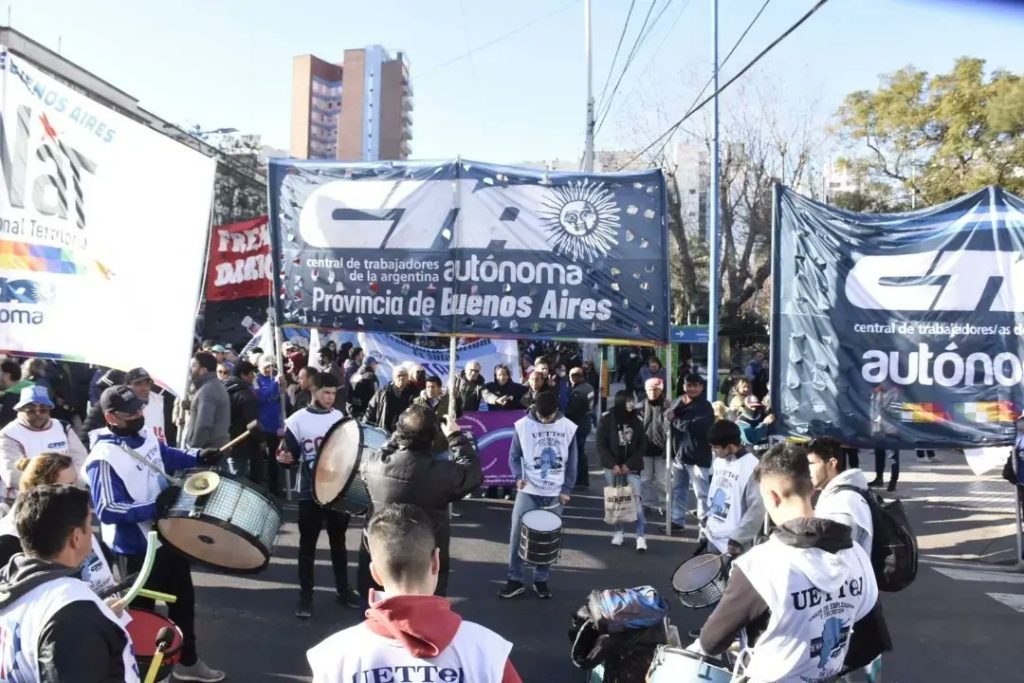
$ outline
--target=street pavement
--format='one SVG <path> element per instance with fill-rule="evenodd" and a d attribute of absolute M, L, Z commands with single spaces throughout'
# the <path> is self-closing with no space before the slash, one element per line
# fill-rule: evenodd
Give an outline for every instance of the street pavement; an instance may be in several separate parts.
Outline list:
<path fill-rule="evenodd" d="M 884 658 L 883 673 L 886 682 L 965 681 L 975 682 L 1021 680 L 1015 656 L 1024 627 L 1024 574 L 1007 572 L 1014 550 L 1011 488 L 994 473 L 977 478 L 970 473 L 959 454 L 941 453 L 941 463 L 925 463 L 904 452 L 904 472 L 896 496 L 904 500 L 920 540 L 923 565 L 914 584 L 899 594 L 882 594 L 896 649 Z M 510 501 L 474 499 L 461 502 L 462 517 L 453 521 L 451 596 L 455 609 L 466 618 L 490 627 L 515 644 L 511 656 L 524 681 L 581 682 L 584 676 L 569 661 L 568 619 L 592 589 L 652 584 L 672 603 L 670 617 L 681 633 L 701 625 L 708 612 L 685 609 L 673 596 L 670 579 L 676 567 L 693 552 L 696 537 L 691 529 L 665 537 L 662 518 L 648 521 L 649 552 L 637 555 L 630 535 L 622 548 L 609 545 L 610 533 L 602 520 L 599 470 L 592 472 L 590 492 L 575 495 L 564 516 L 567 525 L 562 558 L 550 577 L 554 598 L 543 602 L 531 592 L 507 602 L 496 598 L 507 565 Z M 318 559 L 314 617 L 306 622 L 295 619 L 297 535 L 294 506 L 285 506 L 287 520 L 268 570 L 254 577 L 233 577 L 196 569 L 200 655 L 212 665 L 227 670 L 232 681 L 309 681 L 305 650 L 333 632 L 359 622 L 359 613 L 334 603 L 326 538 L 322 538 Z M 357 548 L 359 528 L 349 529 L 348 548 Z M 355 576 L 356 551 L 349 552 L 351 578 Z M 870 470 L 871 453 L 863 452 L 862 465 Z"/>

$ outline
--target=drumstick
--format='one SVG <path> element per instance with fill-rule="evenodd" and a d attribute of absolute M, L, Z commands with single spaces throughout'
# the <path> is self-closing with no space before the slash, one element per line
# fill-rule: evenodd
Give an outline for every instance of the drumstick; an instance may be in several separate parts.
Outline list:
<path fill-rule="evenodd" d="M 221 452 L 225 452 L 234 446 L 248 438 L 259 426 L 257 420 L 254 420 L 246 425 L 246 431 L 233 439 L 218 449 Z"/>
<path fill-rule="evenodd" d="M 138 595 L 142 597 L 163 602 L 167 604 L 174 604 L 177 600 L 176 596 L 169 594 L 151 590 L 144 588 L 139 590 Z"/>
<path fill-rule="evenodd" d="M 174 633 L 172 629 L 168 627 L 162 627 L 158 633 L 156 639 L 156 650 L 146 675 L 144 683 L 154 683 L 164 657 L 164 650 L 172 644 L 174 637 Z"/>

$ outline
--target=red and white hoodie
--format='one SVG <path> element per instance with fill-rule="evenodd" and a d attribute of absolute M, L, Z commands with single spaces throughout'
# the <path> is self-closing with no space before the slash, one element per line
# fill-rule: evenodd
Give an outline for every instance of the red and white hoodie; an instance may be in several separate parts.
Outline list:
<path fill-rule="evenodd" d="M 313 683 L 373 683 L 377 681 L 401 681 L 411 683 L 522 683 L 509 658 L 512 644 L 490 630 L 461 618 L 443 597 L 409 595 L 386 598 L 372 604 L 364 622 L 332 635 L 307 652 Z"/>

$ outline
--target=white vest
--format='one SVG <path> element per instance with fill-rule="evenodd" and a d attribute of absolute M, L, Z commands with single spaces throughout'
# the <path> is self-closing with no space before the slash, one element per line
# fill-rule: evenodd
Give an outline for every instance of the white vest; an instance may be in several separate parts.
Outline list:
<path fill-rule="evenodd" d="M 51 419 L 49 426 L 42 430 L 34 430 L 27 427 L 16 420 L 5 426 L 0 432 L 3 436 L 19 445 L 24 457 L 31 459 L 43 453 L 53 452 L 67 455 L 69 446 L 68 442 L 67 427 L 59 420 Z M 10 481 L 3 482 L 11 492 L 12 496 L 16 495 L 20 481 L 21 471 L 16 468 L 16 463 L 4 463 L 3 471 L 9 471 Z"/>
<path fill-rule="evenodd" d="M 817 548 L 802 549 L 788 546 L 773 536 L 769 541 L 753 548 L 734 561 L 766 604 L 770 612 L 769 623 L 753 649 L 753 656 L 746 672 L 752 683 L 816 683 L 831 680 L 840 670 L 844 662 L 854 624 L 873 608 L 877 600 L 877 586 L 869 559 L 858 544 L 833 555 Z M 815 582 L 808 574 L 819 577 Z"/>
<path fill-rule="evenodd" d="M 159 442 L 166 445 L 167 443 L 164 407 L 164 396 L 156 392 L 151 392 L 147 403 L 143 411 L 144 419 L 144 425 L 155 435 Z"/>
<path fill-rule="evenodd" d="M 364 622 L 332 635 L 308 651 L 307 656 L 313 675 L 311 683 L 375 683 L 379 681 L 391 681 L 398 683 L 501 683 L 505 666 L 512 645 L 495 633 L 473 622 L 463 621 L 449 646 L 436 657 L 428 659 L 415 658 L 398 641 L 380 636 L 372 632 Z"/>
<path fill-rule="evenodd" d="M 565 465 L 569 456 L 569 448 L 577 429 L 576 425 L 565 417 L 561 417 L 551 424 L 544 424 L 527 415 L 515 422 L 514 427 L 522 449 L 522 457 L 523 477 L 526 483 L 524 491 L 529 494 L 546 497 L 556 496 L 560 494 L 565 481 Z"/>
<path fill-rule="evenodd" d="M 706 534 L 709 542 L 717 548 L 719 552 L 726 553 L 728 541 L 734 534 L 738 528 L 742 519 L 744 490 L 758 463 L 757 458 L 748 452 L 741 457 L 731 459 L 715 457 L 712 464 L 710 485 L 707 500 L 707 511 Z"/>
<path fill-rule="evenodd" d="M 314 460 L 325 435 L 330 428 L 345 416 L 340 410 L 332 409 L 325 413 L 318 413 L 305 409 L 294 413 L 285 420 L 285 427 L 298 441 L 301 453 L 302 466 L 298 468 L 294 488 L 295 492 L 300 492 L 303 484 L 302 480 Z"/>
<path fill-rule="evenodd" d="M 126 674 L 125 683 L 137 683 L 140 679 L 129 636 L 123 625 L 113 613 L 90 589 L 87 583 L 72 578 L 61 578 L 38 585 L 0 613 L 0 675 L 6 683 L 36 683 L 40 678 L 38 667 L 38 650 L 40 637 L 45 626 L 58 611 L 72 602 L 84 601 L 93 602 L 107 618 L 121 628 L 125 635 L 126 645 L 122 654 Z"/>
<path fill-rule="evenodd" d="M 165 480 L 126 452 L 118 445 L 108 440 L 100 440 L 95 443 L 86 460 L 86 467 L 94 462 L 101 461 L 107 462 L 122 481 L 128 493 L 135 502 L 141 503 L 155 500 L 164 487 Z M 144 443 L 135 451 L 143 456 L 161 472 L 165 472 L 160 452 L 160 443 L 147 427 L 139 433 L 144 436 Z M 105 543 L 113 547 L 117 525 L 101 523 L 101 534 Z M 153 528 L 151 520 L 137 523 L 144 536 Z M 100 435 L 109 434 L 108 429 L 100 430 Z"/>
<path fill-rule="evenodd" d="M 853 541 L 861 546 L 870 557 L 872 549 L 873 525 L 870 507 L 862 495 L 856 491 L 846 490 L 837 491 L 836 487 L 847 483 L 841 475 L 831 481 L 822 491 L 815 507 L 815 517 L 829 519 L 851 527 Z"/>

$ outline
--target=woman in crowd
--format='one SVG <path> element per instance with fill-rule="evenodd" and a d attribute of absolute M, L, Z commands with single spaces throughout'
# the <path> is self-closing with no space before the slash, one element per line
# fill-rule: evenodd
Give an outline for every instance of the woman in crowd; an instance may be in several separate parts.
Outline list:
<path fill-rule="evenodd" d="M 606 486 L 612 486 L 617 481 L 626 481 L 632 490 L 637 511 L 636 530 L 636 550 L 641 553 L 647 550 L 645 535 L 645 522 L 641 489 L 641 473 L 643 469 L 646 443 L 643 421 L 636 411 L 632 391 L 618 390 L 615 395 L 613 408 L 602 415 L 598 425 L 596 435 L 597 449 L 604 472 Z M 624 527 L 619 523 L 611 541 L 613 545 L 620 546 L 624 540 Z"/>

